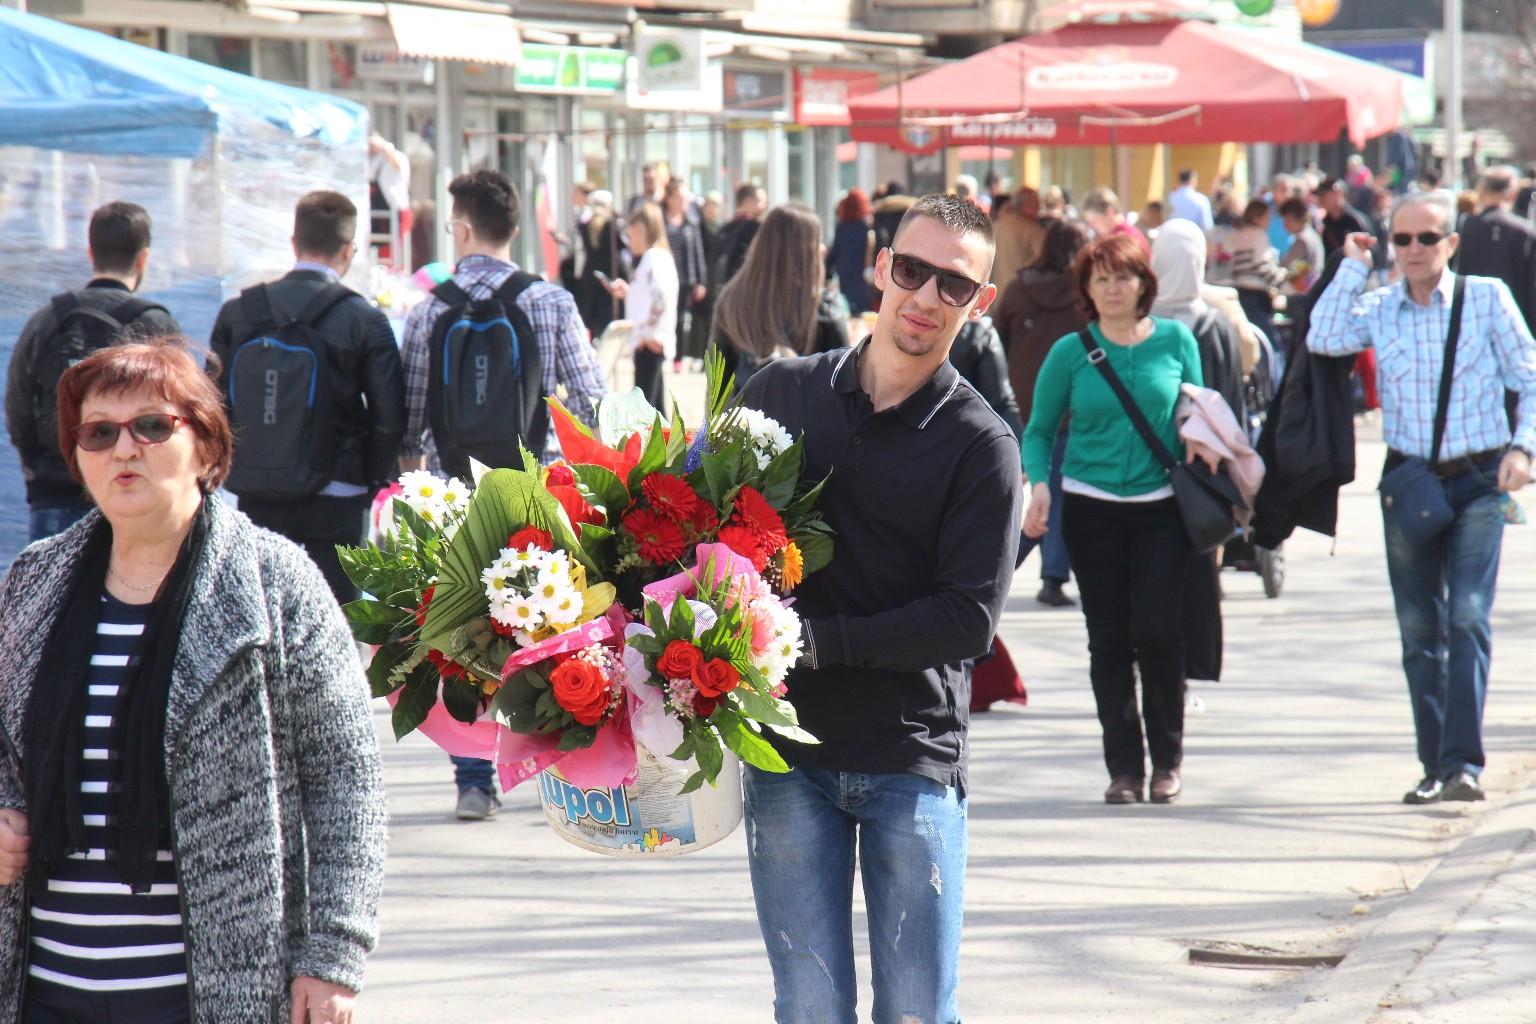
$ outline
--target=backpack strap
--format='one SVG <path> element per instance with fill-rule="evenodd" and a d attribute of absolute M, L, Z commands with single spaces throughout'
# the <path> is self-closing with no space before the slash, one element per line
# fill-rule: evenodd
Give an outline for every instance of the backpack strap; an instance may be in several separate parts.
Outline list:
<path fill-rule="evenodd" d="M 247 320 L 253 324 L 260 326 L 277 326 L 266 284 L 259 284 L 246 289 L 241 294 L 240 300 L 242 310 Z"/>
<path fill-rule="evenodd" d="M 431 294 L 451 308 L 466 305 L 472 301 L 468 293 L 453 279 L 449 278 L 433 288 Z"/>
<path fill-rule="evenodd" d="M 51 302 L 55 317 L 56 328 L 61 328 L 70 319 L 82 317 L 98 321 L 114 334 L 118 332 L 149 308 L 165 308 L 135 297 L 130 298 L 109 311 L 83 303 L 77 293 L 70 292 L 54 296 Z"/>
<path fill-rule="evenodd" d="M 313 327 L 335 306 L 356 294 L 349 288 L 338 283 L 329 283 L 316 293 L 291 322 Z"/>
<path fill-rule="evenodd" d="M 1095 366 L 1121 403 L 1136 429 L 1159 462 L 1170 472 L 1178 465 L 1178 461 L 1158 436 L 1133 398 L 1108 362 L 1107 352 L 1094 340 L 1089 330 L 1085 328 L 1079 332 L 1079 338 L 1087 351 L 1089 363 Z"/>
<path fill-rule="evenodd" d="M 151 310 L 159 310 L 168 314 L 169 312 L 163 305 L 137 296 L 131 296 L 112 310 L 111 316 L 124 326 L 129 325 Z"/>
<path fill-rule="evenodd" d="M 526 271 L 520 270 L 510 275 L 497 290 L 494 295 L 495 299 L 504 304 L 514 303 L 521 294 L 534 284 L 542 282 L 544 278 Z"/>

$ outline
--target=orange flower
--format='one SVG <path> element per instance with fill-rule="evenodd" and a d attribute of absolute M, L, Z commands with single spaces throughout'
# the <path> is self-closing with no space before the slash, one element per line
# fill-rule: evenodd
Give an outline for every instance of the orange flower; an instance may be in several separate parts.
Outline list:
<path fill-rule="evenodd" d="M 775 561 L 780 571 L 783 591 L 787 594 L 804 579 L 804 560 L 802 552 L 793 541 L 788 541 L 775 557 Z"/>
<path fill-rule="evenodd" d="M 551 688 L 557 703 L 583 725 L 596 725 L 606 713 L 611 697 L 611 683 L 602 671 L 586 661 L 571 659 L 555 668 L 550 676 Z"/>

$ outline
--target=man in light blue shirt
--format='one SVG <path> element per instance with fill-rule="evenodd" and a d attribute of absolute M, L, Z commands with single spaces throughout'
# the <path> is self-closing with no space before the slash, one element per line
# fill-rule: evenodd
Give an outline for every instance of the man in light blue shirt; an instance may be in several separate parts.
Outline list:
<path fill-rule="evenodd" d="M 1481 722 L 1491 658 L 1491 614 L 1504 522 L 1498 492 L 1518 490 L 1530 481 L 1532 448 L 1536 445 L 1536 344 L 1506 284 L 1493 278 L 1468 277 L 1444 435 L 1434 471 L 1456 516 L 1444 531 L 1427 543 L 1413 543 L 1387 518 L 1385 528 L 1387 557 L 1424 779 L 1404 796 L 1404 803 L 1484 799 L 1478 777 L 1484 765 Z M 1375 347 L 1378 359 L 1384 433 L 1389 449 L 1384 474 L 1409 458 L 1429 459 L 1455 279 L 1446 267 L 1460 240 L 1453 230 L 1454 208 L 1432 193 L 1405 197 L 1393 213 L 1391 240 L 1403 278 L 1393 285 L 1362 295 L 1375 238 L 1362 232 L 1348 235 L 1339 271 L 1316 305 L 1307 342 L 1312 352 L 1336 357 Z M 1505 387 L 1521 395 L 1512 439 L 1503 399 Z"/>
<path fill-rule="evenodd" d="M 1211 204 L 1207 197 L 1198 191 L 1198 177 L 1193 169 L 1184 169 L 1179 172 L 1179 187 L 1169 194 L 1170 219 L 1187 219 L 1197 224 L 1203 231 L 1210 232 L 1215 227 Z"/>

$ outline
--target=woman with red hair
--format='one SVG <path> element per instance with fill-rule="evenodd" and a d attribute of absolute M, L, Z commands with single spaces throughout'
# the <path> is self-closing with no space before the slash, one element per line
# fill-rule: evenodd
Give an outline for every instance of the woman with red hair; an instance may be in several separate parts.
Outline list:
<path fill-rule="evenodd" d="M 827 276 L 837 278 L 840 290 L 848 302 L 851 316 L 857 316 L 871 308 L 869 286 L 864 277 L 866 267 L 873 264 L 874 234 L 870 223 L 871 203 L 865 191 L 856 187 L 848 190 L 836 209 L 837 222 L 832 243 L 827 252 Z"/>

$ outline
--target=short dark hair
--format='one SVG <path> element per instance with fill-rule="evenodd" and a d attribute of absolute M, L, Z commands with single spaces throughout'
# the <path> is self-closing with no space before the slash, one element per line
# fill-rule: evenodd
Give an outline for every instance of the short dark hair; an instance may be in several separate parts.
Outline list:
<path fill-rule="evenodd" d="M 746 182 L 737 187 L 734 194 L 735 204 L 738 207 L 756 198 L 760 186 L 752 182 Z"/>
<path fill-rule="evenodd" d="M 895 234 L 899 235 L 909 222 L 921 216 L 940 221 L 948 230 L 958 233 L 979 235 L 990 245 L 994 245 L 994 233 L 991 219 L 970 199 L 953 194 L 932 193 L 919 198 L 904 214 L 899 223 Z"/>
<path fill-rule="evenodd" d="M 88 231 L 88 238 L 94 269 L 99 272 L 114 273 L 125 273 L 131 270 L 140 253 L 151 246 L 151 222 L 147 211 L 137 204 L 121 201 L 107 203 L 93 212 Z"/>
<path fill-rule="evenodd" d="M 224 403 L 211 375 L 217 372 L 219 362 L 209 353 L 207 368 L 191 355 L 186 338 L 169 334 L 146 342 L 106 347 L 69 368 L 58 380 L 57 407 L 60 451 L 72 477 L 81 483 L 75 432 L 80 425 L 83 402 L 93 395 L 131 395 L 141 392 L 153 394 L 178 407 L 187 418 L 200 455 L 209 468 L 198 481 L 208 493 L 218 489 L 227 477 L 232 460 L 233 438 Z"/>
<path fill-rule="evenodd" d="M 1279 205 L 1278 212 L 1283 219 L 1307 219 L 1310 215 L 1310 208 L 1304 200 L 1294 197 Z"/>
<path fill-rule="evenodd" d="M 1195 177 L 1196 172 L 1192 169 L 1181 169 L 1178 174 L 1178 180 L 1181 185 L 1188 185 Z"/>
<path fill-rule="evenodd" d="M 1087 225 L 1078 220 L 1054 219 L 1047 227 L 1041 253 L 1035 265 L 1035 269 L 1049 273 L 1065 274 L 1072 270 L 1077 255 L 1092 239 L 1091 232 Z"/>
<path fill-rule="evenodd" d="M 306 193 L 298 202 L 295 208 L 293 241 L 298 252 L 330 258 L 336 256 L 349 243 L 355 240 L 357 221 L 357 208 L 349 198 L 339 192 L 323 190 Z"/>
<path fill-rule="evenodd" d="M 1131 273 L 1140 280 L 1140 289 L 1137 302 L 1137 315 L 1142 318 L 1149 314 L 1157 293 L 1157 280 L 1147 256 L 1139 244 L 1126 234 L 1115 234 L 1094 241 L 1079 252 L 1074 269 L 1080 307 L 1089 320 L 1098 321 L 1099 315 L 1089 295 L 1089 283 L 1096 270 Z"/>
<path fill-rule="evenodd" d="M 1241 219 L 1245 224 L 1256 225 L 1264 217 L 1270 213 L 1270 206 L 1264 199 L 1252 198 L 1244 207 Z"/>
<path fill-rule="evenodd" d="M 448 190 L 453 200 L 453 214 L 469 222 L 476 236 L 493 245 L 500 245 L 510 242 L 519 227 L 520 203 L 517 191 L 510 178 L 503 172 L 491 169 L 482 169 L 459 175 L 450 184 Z"/>

